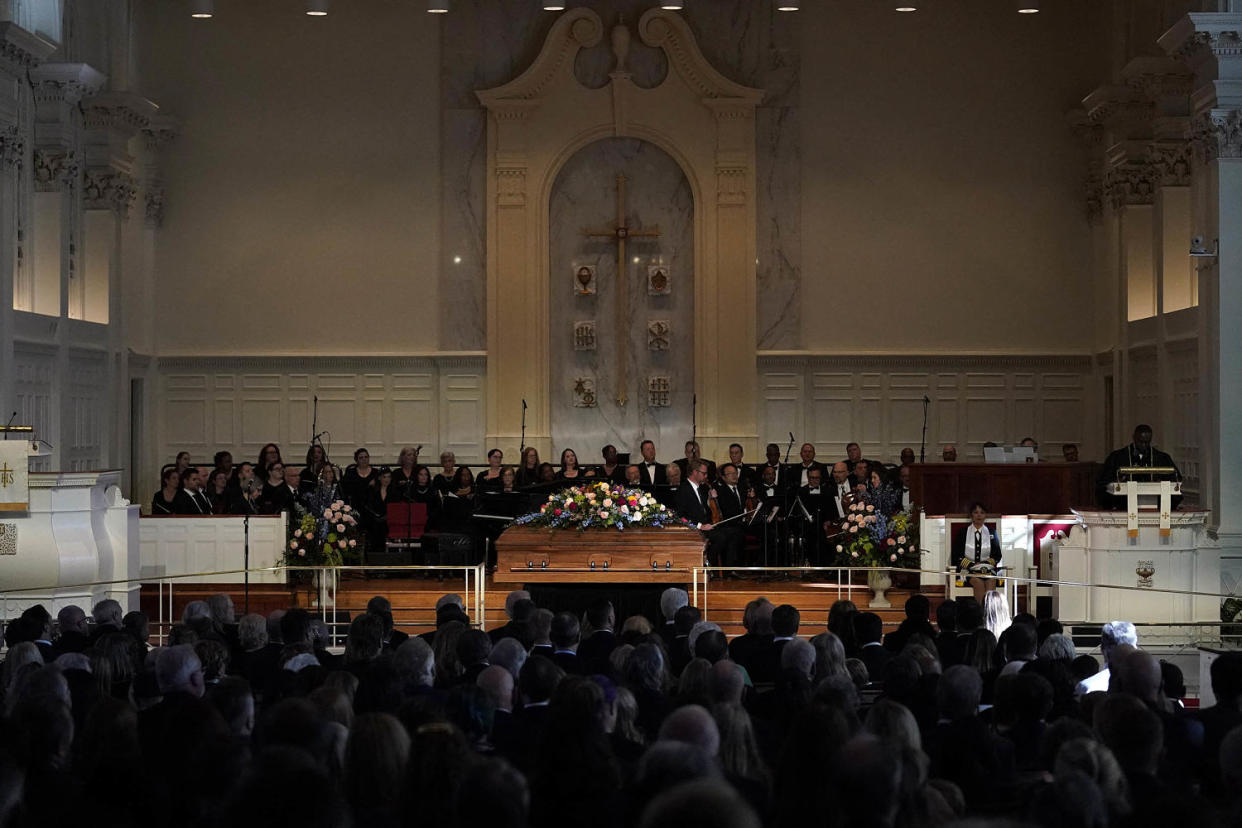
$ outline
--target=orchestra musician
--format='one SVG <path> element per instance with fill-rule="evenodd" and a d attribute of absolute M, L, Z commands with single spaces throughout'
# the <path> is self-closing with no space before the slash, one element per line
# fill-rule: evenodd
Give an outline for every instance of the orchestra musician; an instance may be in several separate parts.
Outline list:
<path fill-rule="evenodd" d="M 786 480 L 786 468 L 781 462 L 780 447 L 775 443 L 768 443 L 765 449 L 766 462 L 755 469 L 757 475 L 763 480 L 764 470 L 770 468 L 773 472 L 773 479 L 777 488 L 785 488 Z"/>
<path fill-rule="evenodd" d="M 741 562 L 745 539 L 745 525 L 740 517 L 745 510 L 745 503 L 748 493 L 739 487 L 739 471 L 737 466 L 730 462 L 720 467 L 720 477 L 712 494 L 718 506 L 721 520 L 729 521 L 717 526 L 713 532 L 709 555 L 722 566 L 738 566 Z M 740 576 L 735 572 L 728 572 L 725 577 L 736 579 Z"/>
<path fill-rule="evenodd" d="M 656 448 L 654 442 L 650 440 L 643 440 L 640 446 L 642 461 L 639 465 L 641 485 L 644 490 L 651 491 L 657 486 L 668 484 L 667 474 L 663 466 L 656 461 Z"/>
<path fill-rule="evenodd" d="M 674 461 L 681 469 L 682 479 L 688 479 L 688 463 L 694 459 L 701 459 L 700 447 L 696 440 L 690 440 L 685 443 L 684 451 L 686 455 L 682 458 Z M 716 464 L 709 460 L 705 460 L 708 481 L 713 482 L 717 479 L 717 471 Z"/>
<path fill-rule="evenodd" d="M 815 460 L 816 452 L 815 447 L 810 443 L 804 443 L 800 449 L 801 464 L 794 469 L 788 484 L 792 488 L 799 488 L 807 486 L 809 481 L 808 475 L 811 470 L 818 470 L 822 478 L 826 473 L 826 468 L 823 463 Z"/>
<path fill-rule="evenodd" d="M 728 448 L 729 461 L 738 469 L 738 486 L 744 492 L 754 487 L 759 481 L 758 475 L 743 462 L 744 452 L 742 445 L 733 442 Z M 721 474 L 723 474 L 723 466 L 721 466 Z"/>

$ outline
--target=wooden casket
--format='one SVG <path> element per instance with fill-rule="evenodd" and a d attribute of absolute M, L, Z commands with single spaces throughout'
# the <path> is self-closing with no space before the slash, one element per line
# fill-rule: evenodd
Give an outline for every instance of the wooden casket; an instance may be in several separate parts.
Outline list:
<path fill-rule="evenodd" d="M 614 529 L 575 530 L 528 526 L 510 526 L 496 540 L 497 568 L 493 580 L 498 583 L 653 583 L 686 582 L 692 580 L 692 568 L 703 566 L 706 538 L 698 530 L 685 526 L 628 528 L 622 531 Z"/>

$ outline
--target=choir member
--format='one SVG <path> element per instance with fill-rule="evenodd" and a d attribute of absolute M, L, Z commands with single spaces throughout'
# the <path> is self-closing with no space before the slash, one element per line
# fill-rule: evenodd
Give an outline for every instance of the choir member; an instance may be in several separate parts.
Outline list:
<path fill-rule="evenodd" d="M 558 479 L 571 480 L 576 480 L 586 476 L 584 472 L 578 467 L 578 463 L 575 452 L 571 448 L 566 448 L 562 451 L 560 468 L 557 475 Z"/>
<path fill-rule="evenodd" d="M 274 463 L 281 463 L 283 468 L 283 462 L 279 446 L 273 443 L 268 443 L 260 450 L 256 464 L 256 473 L 259 478 L 265 480 L 269 477 L 269 467 Z"/>
<path fill-rule="evenodd" d="M 340 484 L 342 495 L 349 504 L 356 509 L 360 509 L 366 502 L 368 497 L 368 490 L 372 484 L 375 471 L 371 465 L 369 451 L 364 448 L 358 448 L 354 453 L 354 464 L 346 470 Z"/>
<path fill-rule="evenodd" d="M 176 497 L 180 490 L 180 474 L 175 467 L 167 467 L 161 475 L 162 483 L 162 488 L 153 495 L 151 510 L 151 515 L 168 515 L 175 514 L 175 503 Z"/>
<path fill-rule="evenodd" d="M 538 450 L 532 446 L 528 446 L 522 451 L 520 464 L 516 474 L 516 486 L 523 487 L 533 485 L 539 482 L 539 472 L 540 460 Z"/>
<path fill-rule="evenodd" d="M 443 451 L 440 455 L 441 471 L 434 476 L 433 483 L 437 490 L 443 495 L 447 494 L 452 488 L 452 482 L 456 473 L 456 463 L 454 451 Z"/>
<path fill-rule="evenodd" d="M 493 490 L 501 488 L 502 484 L 501 477 L 503 458 L 503 452 L 498 448 L 493 448 L 487 452 L 488 468 L 478 475 L 476 483 L 479 490 Z"/>

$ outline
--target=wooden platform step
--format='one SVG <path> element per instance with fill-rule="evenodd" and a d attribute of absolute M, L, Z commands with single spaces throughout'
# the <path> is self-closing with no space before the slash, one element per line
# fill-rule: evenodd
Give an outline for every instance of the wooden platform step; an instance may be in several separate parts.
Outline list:
<path fill-rule="evenodd" d="M 904 617 L 903 605 L 914 590 L 895 589 L 888 591 L 889 608 L 870 607 L 871 592 L 866 587 L 796 581 L 768 581 L 737 580 L 710 583 L 703 608 L 707 619 L 720 625 L 729 637 L 743 633 L 742 619 L 746 604 L 762 595 L 777 605 L 789 603 L 800 610 L 803 633 L 825 630 L 828 610 L 836 600 L 847 597 L 862 609 L 879 613 L 887 631 L 895 628 Z M 336 598 L 337 616 L 343 620 L 363 612 L 371 596 L 384 595 L 392 602 L 395 625 L 407 632 L 420 633 L 435 626 L 434 602 L 447 592 L 461 593 L 462 582 L 449 580 L 443 582 L 411 578 L 342 579 Z M 296 605 L 313 609 L 315 594 L 308 588 L 258 584 L 250 589 L 250 611 L 262 614 Z M 231 594 L 239 617 L 244 609 L 243 591 L 238 584 L 199 584 L 178 587 L 173 594 L 173 619 L 178 620 L 189 601 L 202 600 L 223 591 Z M 485 585 L 484 628 L 489 629 L 505 624 L 504 601 L 512 586 L 495 583 L 489 578 Z M 159 620 L 159 588 L 155 585 L 142 586 L 142 607 L 154 622 Z M 943 599 L 943 587 L 923 588 L 934 609 Z"/>

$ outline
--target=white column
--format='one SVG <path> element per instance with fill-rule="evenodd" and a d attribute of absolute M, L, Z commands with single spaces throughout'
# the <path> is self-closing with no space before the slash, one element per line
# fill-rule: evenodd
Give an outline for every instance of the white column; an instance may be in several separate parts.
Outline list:
<path fill-rule="evenodd" d="M 1223 558 L 1242 555 L 1242 469 L 1237 450 L 1242 434 L 1242 287 L 1242 37 L 1242 10 L 1229 13 L 1192 13 L 1181 19 L 1158 41 L 1167 52 L 1186 61 L 1195 73 L 1195 90 L 1191 95 L 1193 134 L 1201 173 L 1194 176 L 1194 185 L 1201 190 L 1192 195 L 1194 233 L 1220 245 L 1218 257 L 1197 259 L 1200 306 L 1201 438 L 1203 499 L 1212 512 L 1209 525 L 1215 526 Z"/>

